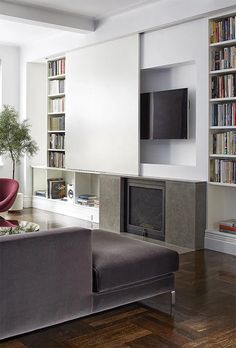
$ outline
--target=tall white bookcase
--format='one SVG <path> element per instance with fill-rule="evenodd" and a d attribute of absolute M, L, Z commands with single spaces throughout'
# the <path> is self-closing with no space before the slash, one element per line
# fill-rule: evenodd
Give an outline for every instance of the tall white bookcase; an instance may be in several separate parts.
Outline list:
<path fill-rule="evenodd" d="M 48 78 L 48 143 L 48 166 L 51 167 L 61 168 L 65 168 L 65 80 L 66 76 L 65 71 L 65 57 L 61 57 L 53 60 L 49 60 L 47 64 Z"/>
<path fill-rule="evenodd" d="M 236 214 L 235 206 L 236 200 L 236 13 L 224 15 L 220 17 L 210 19 L 209 24 L 209 176 L 208 199 L 208 228 L 206 231 L 206 247 L 214 250 L 231 253 L 236 255 L 236 233 L 228 233 L 220 232 L 218 226 L 220 221 L 235 218 Z"/>
<path fill-rule="evenodd" d="M 99 207 L 82 205 L 78 204 L 77 199 L 79 195 L 86 194 L 96 195 L 98 201 L 99 199 L 99 173 L 95 172 L 70 169 L 66 168 L 66 148 L 65 144 L 66 136 L 66 111 L 65 107 L 66 89 L 66 70 L 65 57 L 58 57 L 47 61 L 47 74 L 46 78 L 47 84 L 47 95 L 44 96 L 47 98 L 47 150 L 47 162 L 46 166 L 32 166 L 32 173 L 33 181 L 32 194 L 33 207 L 47 210 L 72 216 L 95 223 L 99 223 Z M 67 200 L 55 199 L 50 198 L 48 188 L 50 179 L 63 179 L 67 188 L 69 184 L 73 191 L 73 197 Z"/>

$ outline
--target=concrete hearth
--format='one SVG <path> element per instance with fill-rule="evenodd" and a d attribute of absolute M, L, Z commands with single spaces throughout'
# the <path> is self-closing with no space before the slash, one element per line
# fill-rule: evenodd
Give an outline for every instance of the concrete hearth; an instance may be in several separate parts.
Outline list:
<path fill-rule="evenodd" d="M 204 248 L 204 237 L 206 226 L 206 182 L 188 181 L 159 180 L 151 178 L 135 177 L 136 180 L 161 182 L 165 181 L 165 242 L 171 244 L 191 249 L 200 249 Z M 121 176 L 101 175 L 100 180 L 100 229 L 109 230 L 115 232 L 126 232 L 124 218 L 125 213 L 124 208 L 124 189 L 127 178 Z"/>

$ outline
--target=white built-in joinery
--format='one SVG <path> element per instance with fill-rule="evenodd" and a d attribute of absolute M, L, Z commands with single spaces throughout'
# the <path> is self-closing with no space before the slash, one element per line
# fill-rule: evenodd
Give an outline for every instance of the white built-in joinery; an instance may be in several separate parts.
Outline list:
<path fill-rule="evenodd" d="M 65 57 L 61 57 L 48 61 L 47 65 L 48 93 L 48 106 L 47 110 L 48 126 L 48 138 L 47 159 L 49 167 L 61 168 L 65 168 L 65 75 Z"/>
<path fill-rule="evenodd" d="M 209 112 L 209 174 L 208 197 L 208 228 L 206 232 L 206 241 L 205 246 L 211 249 L 236 254 L 236 235 L 234 234 L 219 232 L 219 222 L 223 220 L 232 219 L 236 216 L 235 206 L 236 198 L 236 97 L 236 13 L 224 15 L 220 17 L 210 19 L 209 24 Z"/>

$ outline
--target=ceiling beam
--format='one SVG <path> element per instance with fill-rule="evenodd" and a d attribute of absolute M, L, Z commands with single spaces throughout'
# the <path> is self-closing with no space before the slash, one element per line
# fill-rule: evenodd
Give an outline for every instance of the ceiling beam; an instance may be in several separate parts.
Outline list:
<path fill-rule="evenodd" d="M 9 20 L 31 24 L 58 29 L 74 32 L 86 33 L 95 31 L 95 20 L 91 17 L 81 15 L 68 12 L 44 8 L 42 7 L 35 7 L 21 4 L 17 4 L 9 2 L 5 2 L 4 0 L 0 2 L 0 18 L 4 18 Z"/>

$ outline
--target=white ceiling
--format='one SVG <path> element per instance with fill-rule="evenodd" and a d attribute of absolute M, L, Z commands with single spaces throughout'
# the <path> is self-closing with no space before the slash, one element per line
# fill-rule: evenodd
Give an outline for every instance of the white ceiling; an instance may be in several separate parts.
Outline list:
<path fill-rule="evenodd" d="M 85 15 L 97 18 L 105 17 L 130 10 L 137 7 L 158 1 L 160 0 L 4 0 L 4 2 L 27 5 L 38 7 L 50 8 L 52 9 L 70 12 L 78 14 Z"/>
<path fill-rule="evenodd" d="M 71 13 L 80 15 L 84 15 L 98 19 L 106 17 L 127 11 L 155 2 L 160 0 L 0 0 L 0 3 L 7 3 L 27 6 L 23 9 L 26 10 L 28 6 L 36 8 L 50 9 L 67 13 Z M 0 44 L 5 44 L 22 46 L 57 35 L 61 33 L 61 29 L 52 28 L 41 25 L 37 25 L 37 23 L 31 24 L 27 24 L 27 20 L 23 22 L 14 19 L 14 16 L 10 19 L 0 13 Z M 79 32 L 75 35 L 81 35 Z"/>
<path fill-rule="evenodd" d="M 20 46 L 26 45 L 34 41 L 42 40 L 55 35 L 59 34 L 61 31 L 57 29 L 53 29 L 40 26 L 33 25 L 4 20 L 0 19 L 0 44 L 6 44 Z"/>

